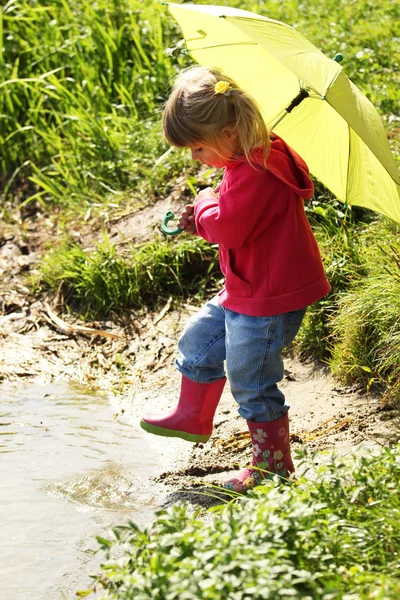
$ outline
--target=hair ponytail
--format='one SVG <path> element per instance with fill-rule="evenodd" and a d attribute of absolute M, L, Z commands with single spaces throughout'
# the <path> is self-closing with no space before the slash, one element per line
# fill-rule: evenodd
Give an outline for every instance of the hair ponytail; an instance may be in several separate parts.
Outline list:
<path fill-rule="evenodd" d="M 234 80 L 223 74 L 219 70 L 202 67 L 193 67 L 183 72 L 177 79 L 163 112 L 163 132 L 170 144 L 177 147 L 185 147 L 199 143 L 206 143 L 218 150 L 218 140 L 224 128 L 229 126 L 237 130 L 241 153 L 245 155 L 247 160 L 251 163 L 251 153 L 254 148 L 260 147 L 264 148 L 264 167 L 270 150 L 270 136 L 257 103 L 244 91 L 240 89 Z M 229 83 L 229 93 L 216 93 L 215 86 L 220 80 Z"/>

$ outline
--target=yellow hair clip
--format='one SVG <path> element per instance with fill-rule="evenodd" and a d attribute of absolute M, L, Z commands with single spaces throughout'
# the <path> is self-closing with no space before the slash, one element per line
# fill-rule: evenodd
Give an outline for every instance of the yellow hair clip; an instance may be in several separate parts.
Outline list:
<path fill-rule="evenodd" d="M 215 94 L 223 94 L 227 96 L 229 96 L 231 92 L 232 88 L 230 86 L 228 82 L 222 80 L 222 81 L 217 82 L 214 87 L 214 90 Z"/>

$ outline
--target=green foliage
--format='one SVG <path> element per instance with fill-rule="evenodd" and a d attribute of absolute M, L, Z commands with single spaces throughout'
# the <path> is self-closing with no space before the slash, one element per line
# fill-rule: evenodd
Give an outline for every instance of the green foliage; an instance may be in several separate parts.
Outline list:
<path fill-rule="evenodd" d="M 359 383 L 367 390 L 373 384 L 379 384 L 385 391 L 385 397 L 389 400 L 398 400 L 400 396 L 400 247 L 399 227 L 383 218 L 367 225 L 341 220 L 338 224 L 333 212 L 325 207 L 323 220 L 316 224 L 314 219 L 315 230 L 328 278 L 332 287 L 330 294 L 309 308 L 298 336 L 295 341 L 295 348 L 304 356 L 311 356 L 327 361 L 337 379 L 347 384 Z"/>
<path fill-rule="evenodd" d="M 176 27 L 173 23 L 162 19 L 165 9 L 157 3 L 134 0 L 100 0 L 94 3 L 77 0 L 10 0 L 1 8 L 0 19 L 4 49 L 0 54 L 0 168 L 5 177 L 3 184 L 3 204 L 10 192 L 17 193 L 18 187 L 29 178 L 31 191 L 37 199 L 61 203 L 100 200 L 110 193 L 133 187 L 138 173 L 137 164 L 153 165 L 155 160 L 165 149 L 160 139 L 158 107 L 168 93 L 168 80 L 175 71 L 177 59 L 169 57 L 163 52 L 172 40 Z"/>
<path fill-rule="evenodd" d="M 355 281 L 359 280 L 365 273 L 359 239 L 359 230 L 365 226 L 356 223 L 351 209 L 343 209 L 336 200 L 323 198 L 317 193 L 315 199 L 307 209 L 315 231 L 326 273 L 332 289 L 328 295 L 313 305 L 309 307 L 301 329 L 295 343 L 302 355 L 324 360 L 330 355 L 332 342 L 331 335 L 331 320 L 336 313 L 338 300 L 343 292 Z"/>
<path fill-rule="evenodd" d="M 204 287 L 215 279 L 217 268 L 217 250 L 199 238 L 191 239 L 184 236 L 178 241 L 166 239 L 153 241 L 131 249 L 124 255 L 118 254 L 116 249 L 104 234 L 102 243 L 98 244 L 95 250 L 87 251 L 77 244 L 67 244 L 47 255 L 43 260 L 41 274 L 41 281 L 56 290 L 61 284 L 66 303 L 74 308 L 85 312 L 88 316 L 103 317 L 108 315 L 110 311 L 120 312 L 126 309 L 155 305 L 160 299 L 170 294 L 184 296 L 201 294 Z"/>
<path fill-rule="evenodd" d="M 164 6 L 151 0 L 100 0 L 91 3 L 80 0 L 9 0 L 0 6 L 0 205 L 11 207 L 35 199 L 44 207 L 78 212 L 90 205 L 124 204 L 128 193 L 144 202 L 150 197 L 168 193 L 175 177 L 189 163 L 182 152 L 173 152 L 155 169 L 155 161 L 168 149 L 160 137 L 159 110 L 169 91 L 169 81 L 176 71 L 190 63 L 190 57 L 179 50 L 169 55 L 164 50 L 181 39 L 182 33 Z M 383 320 L 384 306 L 396 270 L 390 252 L 379 257 L 375 271 L 362 246 L 365 242 L 360 221 L 368 222 L 368 211 L 344 208 L 317 182 L 315 200 L 308 205 L 309 216 L 315 228 L 332 290 L 329 296 L 310 308 L 297 341 L 301 353 L 328 360 L 337 345 L 331 367 L 342 378 L 370 383 L 374 378 L 397 390 L 398 370 L 392 366 L 399 355 L 398 327 L 391 319 Z M 294 0 L 226 0 L 224 4 L 243 8 L 290 24 L 331 58 L 339 51 L 344 55 L 343 66 L 347 74 L 371 100 L 383 116 L 395 157 L 399 161 L 398 109 L 400 98 L 400 3 L 389 0 L 329 0 L 301 2 Z M 205 266 L 191 269 L 191 260 L 182 259 L 179 267 L 160 257 L 171 268 L 151 267 L 151 252 L 137 268 L 134 255 L 121 256 L 105 242 L 92 254 L 77 246 L 67 246 L 45 261 L 44 280 L 52 286 L 63 280 L 63 289 L 72 306 L 86 307 L 90 314 L 102 314 L 158 299 L 164 285 L 175 294 L 184 287 L 192 294 L 196 282 L 203 284 L 215 256 L 209 258 L 204 244 L 200 254 L 208 257 Z M 374 281 L 373 292 L 375 311 L 367 303 L 369 273 Z M 366 310 L 374 322 L 366 327 L 357 324 Z M 390 235 L 377 229 L 381 246 L 391 241 Z M 164 242 L 168 251 L 179 247 Z M 389 263 L 390 279 L 383 274 Z M 340 297 L 350 291 L 349 301 Z M 355 321 L 349 328 L 350 314 Z M 376 316 L 381 305 L 382 317 Z M 201 0 L 212 5 L 215 0 Z"/>
<path fill-rule="evenodd" d="M 188 514 L 186 507 L 177 505 L 159 513 L 151 530 L 142 530 L 132 523 L 114 529 L 112 540 L 97 538 L 106 558 L 96 579 L 96 587 L 104 588 L 106 599 L 165 600 L 274 600 L 287 597 L 306 600 L 365 600 L 373 598 L 388 600 L 398 598 L 400 593 L 398 551 L 400 540 L 400 502 L 397 491 L 400 474 L 400 448 L 383 449 L 377 456 L 358 457 L 346 462 L 333 458 L 310 479 L 302 478 L 290 485 L 282 485 L 274 481 L 267 482 L 235 503 L 220 508 L 218 513 L 205 522 Z"/>
<path fill-rule="evenodd" d="M 361 381 L 368 387 L 373 383 L 383 383 L 389 387 L 388 395 L 394 399 L 400 399 L 400 234 L 384 237 L 384 228 L 381 224 L 364 232 L 360 240 L 360 245 L 364 248 L 365 262 L 367 272 L 366 277 L 356 284 L 352 285 L 348 293 L 341 297 L 338 311 L 332 322 L 333 334 L 336 340 L 330 365 L 334 374 L 347 383 Z"/>
<path fill-rule="evenodd" d="M 15 204 L 27 198 L 35 198 L 45 206 L 51 203 L 65 205 L 73 203 L 78 211 L 82 204 L 102 201 L 111 194 L 116 203 L 122 190 L 140 188 L 152 172 L 150 168 L 166 148 L 161 142 L 158 110 L 170 90 L 168 83 L 175 70 L 189 63 L 188 56 L 180 53 L 166 54 L 164 50 L 181 38 L 180 30 L 161 4 L 150 0 L 99 0 L 95 3 L 78 0 L 7 0 L 0 9 L 0 156 L 2 199 L 3 205 L 13 197 Z M 400 98 L 399 3 L 383 0 L 349 2 L 345 0 L 312 1 L 300 3 L 296 0 L 286 2 L 227 0 L 225 4 L 250 10 L 288 23 L 313 42 L 328 56 L 343 52 L 346 72 L 386 117 L 395 120 Z M 393 148 L 398 150 L 394 135 Z"/>

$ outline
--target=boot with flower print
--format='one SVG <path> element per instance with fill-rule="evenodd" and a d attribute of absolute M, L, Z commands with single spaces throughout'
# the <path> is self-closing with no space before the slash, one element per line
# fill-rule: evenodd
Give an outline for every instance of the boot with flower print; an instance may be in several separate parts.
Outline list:
<path fill-rule="evenodd" d="M 291 457 L 289 435 L 289 424 L 287 412 L 283 417 L 274 421 L 264 423 L 247 421 L 252 442 L 253 454 L 251 466 L 243 470 L 234 478 L 228 481 L 224 485 L 225 488 L 238 492 L 243 492 L 260 484 L 263 479 L 270 479 L 274 473 L 287 478 L 294 471 L 294 467 Z"/>

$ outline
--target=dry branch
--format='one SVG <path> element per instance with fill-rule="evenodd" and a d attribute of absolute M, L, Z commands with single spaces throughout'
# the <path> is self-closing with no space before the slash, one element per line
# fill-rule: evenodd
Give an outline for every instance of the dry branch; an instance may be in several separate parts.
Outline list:
<path fill-rule="evenodd" d="M 68 335 L 80 334 L 92 336 L 99 336 L 111 338 L 116 339 L 122 339 L 124 335 L 115 333 L 100 329 L 97 329 L 85 326 L 68 324 L 55 314 L 47 303 L 45 304 L 46 312 L 43 314 L 47 321 L 54 325 L 57 329 Z"/>

